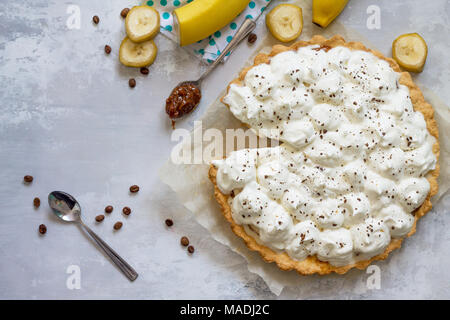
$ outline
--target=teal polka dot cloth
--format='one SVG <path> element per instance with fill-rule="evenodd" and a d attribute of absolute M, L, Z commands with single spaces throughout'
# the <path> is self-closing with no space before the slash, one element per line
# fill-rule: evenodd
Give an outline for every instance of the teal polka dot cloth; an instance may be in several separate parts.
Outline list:
<path fill-rule="evenodd" d="M 184 47 L 192 52 L 197 56 L 209 62 L 213 62 L 232 39 L 235 33 L 246 17 L 250 18 L 254 20 L 258 19 L 271 0 L 251 0 L 243 12 L 237 16 L 233 22 L 208 37 L 193 44 Z M 174 20 L 172 14 L 174 9 L 196 0 L 149 0 L 144 2 L 144 4 L 156 8 L 160 14 L 161 32 L 173 41 L 177 42 L 177 38 L 174 27 Z M 225 2 L 228 0 L 222 0 Z"/>

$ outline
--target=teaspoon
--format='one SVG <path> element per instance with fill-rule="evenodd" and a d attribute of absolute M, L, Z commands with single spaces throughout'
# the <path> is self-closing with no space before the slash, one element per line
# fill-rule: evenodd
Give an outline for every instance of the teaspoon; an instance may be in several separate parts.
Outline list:
<path fill-rule="evenodd" d="M 221 63 L 224 58 L 228 54 L 256 27 L 256 23 L 251 18 L 246 18 L 232 39 L 217 58 L 204 72 L 197 80 L 182 81 L 173 89 L 170 96 L 166 101 L 166 112 L 172 119 L 180 117 L 192 111 L 199 103 L 201 96 L 201 89 L 200 89 L 202 81 L 215 69 L 217 65 Z"/>
<path fill-rule="evenodd" d="M 81 219 L 81 207 L 74 197 L 64 192 L 58 191 L 54 191 L 49 194 L 48 199 L 49 204 L 56 216 L 67 222 L 76 222 L 89 234 L 96 243 L 110 258 L 125 275 L 129 280 L 133 281 L 138 277 L 138 273 L 109 246 L 95 233 L 87 226 L 83 222 Z"/>

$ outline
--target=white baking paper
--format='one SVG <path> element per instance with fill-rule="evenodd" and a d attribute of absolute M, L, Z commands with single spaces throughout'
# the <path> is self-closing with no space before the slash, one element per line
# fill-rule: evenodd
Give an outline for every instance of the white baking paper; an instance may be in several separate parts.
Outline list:
<path fill-rule="evenodd" d="M 193 215 L 197 222 L 209 231 L 215 240 L 229 247 L 247 260 L 248 270 L 262 277 L 270 289 L 274 294 L 279 295 L 285 287 L 294 287 L 300 298 L 305 293 L 320 287 L 322 291 L 324 281 L 329 283 L 329 290 L 341 293 L 347 287 L 354 292 L 363 294 L 368 290 L 358 275 L 364 271 L 353 270 L 344 275 L 333 274 L 325 276 L 302 276 L 294 271 L 287 272 L 281 270 L 273 263 L 267 263 L 263 261 L 258 253 L 249 250 L 241 239 L 234 235 L 230 228 L 229 224 L 224 218 L 218 205 L 213 196 L 214 188 L 208 177 L 209 164 L 187 164 L 176 165 L 170 160 L 160 169 L 160 177 L 163 182 L 170 186 L 177 195 L 179 200 Z M 225 93 L 221 92 L 216 100 L 207 110 L 202 119 L 202 127 L 194 128 L 191 137 L 202 132 L 209 128 L 215 128 L 224 132 L 228 128 L 243 128 L 243 126 L 218 99 Z M 418 83 L 424 93 L 426 100 L 432 104 L 436 112 L 435 117 L 439 125 L 440 137 L 447 137 L 450 133 L 450 109 L 430 90 L 424 88 Z M 448 162 L 450 154 L 450 142 L 441 138 L 441 155 L 440 159 L 441 171 L 439 179 L 439 193 L 433 199 L 433 205 L 449 190 L 450 172 Z M 356 32 L 336 22 L 320 33 L 327 38 L 339 33 L 348 41 L 360 41 L 368 47 L 373 48 L 370 43 Z M 290 1 L 299 5 L 303 8 L 304 21 L 311 21 L 311 1 Z M 271 36 L 261 41 L 260 47 L 255 50 L 255 54 L 261 51 L 268 52 L 273 44 Z M 309 39 L 314 35 L 312 24 L 306 23 L 300 39 Z M 192 154 L 201 147 L 205 148 L 207 145 L 192 144 Z M 252 65 L 253 57 L 250 57 L 245 65 Z M 392 254 L 396 255 L 398 250 Z"/>

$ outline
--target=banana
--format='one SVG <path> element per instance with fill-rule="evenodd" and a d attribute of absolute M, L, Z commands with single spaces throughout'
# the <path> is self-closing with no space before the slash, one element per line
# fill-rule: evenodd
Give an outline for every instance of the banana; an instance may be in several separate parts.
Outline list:
<path fill-rule="evenodd" d="M 174 16 L 176 19 L 180 45 L 185 46 L 205 38 L 222 28 L 232 21 L 238 14 L 244 10 L 250 1 L 251 0 L 196 0 L 194 1 L 174 10 Z"/>
<path fill-rule="evenodd" d="M 409 34 L 404 34 L 396 38 L 393 43 L 392 48 L 392 53 L 393 57 L 402 68 L 408 71 L 413 72 L 422 72 L 424 66 L 426 61 L 427 55 L 427 45 L 425 41 L 419 34 L 415 33 Z"/>
<path fill-rule="evenodd" d="M 266 16 L 266 24 L 269 30 L 274 37 L 280 41 L 284 42 L 288 42 L 293 40 L 297 38 L 302 33 L 303 24 L 302 9 L 296 5 L 288 4 L 280 4 L 273 8 Z"/>
<path fill-rule="evenodd" d="M 325 28 L 340 14 L 348 2 L 348 0 L 313 0 L 313 22 L 321 27 Z"/>
<path fill-rule="evenodd" d="M 148 40 L 143 42 L 137 43 L 133 42 L 127 37 L 125 37 L 122 42 L 120 46 L 119 53 L 119 58 L 120 62 L 126 66 L 133 67 L 142 67 L 147 66 L 153 63 L 156 57 L 157 53 L 157 48 L 153 40 Z"/>
<path fill-rule="evenodd" d="M 146 6 L 136 6 L 131 9 L 127 15 L 125 21 L 125 25 L 127 34 L 130 39 L 135 42 L 142 42 L 153 38 L 159 32 L 160 24 L 160 19 L 159 14 L 156 10 L 151 7 L 144 5 Z"/>

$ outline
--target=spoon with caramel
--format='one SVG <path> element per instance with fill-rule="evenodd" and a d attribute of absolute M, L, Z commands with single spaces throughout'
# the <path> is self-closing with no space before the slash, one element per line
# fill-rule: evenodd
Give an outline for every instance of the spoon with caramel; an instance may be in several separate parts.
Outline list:
<path fill-rule="evenodd" d="M 166 100 L 166 112 L 171 119 L 179 118 L 186 114 L 190 113 L 199 103 L 201 98 L 201 83 L 224 58 L 231 51 L 255 28 L 256 24 L 253 20 L 247 17 L 238 30 L 233 38 L 218 57 L 205 71 L 200 77 L 200 78 L 194 81 L 184 81 L 179 83 L 172 91 L 170 95 Z"/>

